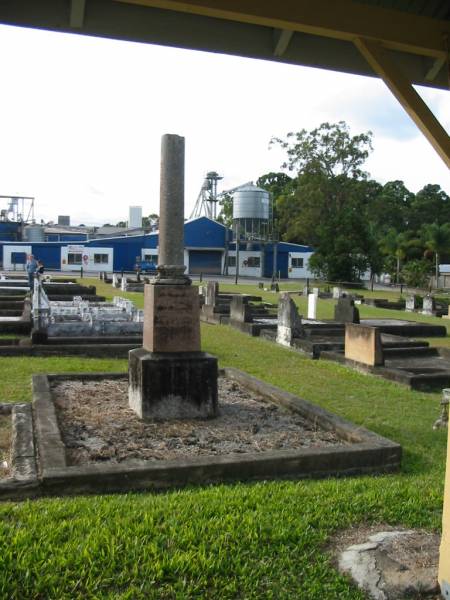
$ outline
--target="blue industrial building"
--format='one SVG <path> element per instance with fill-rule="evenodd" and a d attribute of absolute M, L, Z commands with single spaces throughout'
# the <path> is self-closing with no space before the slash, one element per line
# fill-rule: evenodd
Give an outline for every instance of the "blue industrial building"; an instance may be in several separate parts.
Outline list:
<path fill-rule="evenodd" d="M 231 229 L 207 217 L 199 217 L 185 223 L 184 230 L 185 243 L 184 258 L 188 273 L 193 274 L 203 273 L 208 275 L 235 274 L 237 261 L 240 276 L 270 277 L 274 272 L 282 278 L 292 277 L 299 278 L 310 277 L 308 262 L 313 250 L 308 246 L 280 242 L 276 243 L 241 242 L 237 253 Z M 88 272 L 116 272 L 134 270 L 137 259 L 158 261 L 158 232 L 120 237 L 89 239 L 70 238 L 57 241 L 17 241 L 14 231 L 0 226 L 0 262 L 4 271 L 22 269 L 29 253 L 43 261 L 46 269 L 77 272 L 81 267 Z"/>

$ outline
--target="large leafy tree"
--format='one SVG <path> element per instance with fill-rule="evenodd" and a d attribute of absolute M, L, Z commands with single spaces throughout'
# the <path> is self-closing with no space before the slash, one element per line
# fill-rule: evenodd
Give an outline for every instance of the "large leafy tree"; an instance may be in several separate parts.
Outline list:
<path fill-rule="evenodd" d="M 372 223 L 376 226 L 381 237 L 391 229 L 395 229 L 398 233 L 408 230 L 411 209 L 411 205 L 414 199 L 414 194 L 409 191 L 402 181 L 396 180 L 388 182 L 383 186 L 378 184 L 378 192 L 373 196 L 372 201 L 368 209 L 368 217 Z"/>
<path fill-rule="evenodd" d="M 271 139 L 270 145 L 279 145 L 287 152 L 287 159 L 281 167 L 298 173 L 309 172 L 321 173 L 330 178 L 340 175 L 355 178 L 366 177 L 365 172 L 361 168 L 372 149 L 371 140 L 372 136 L 371 132 L 351 136 L 347 124 L 343 121 L 333 124 L 323 123 L 317 128 L 309 132 L 304 129 L 296 133 L 289 132 L 285 140 L 276 137 Z"/>
<path fill-rule="evenodd" d="M 291 193 L 286 194 L 286 188 L 277 200 L 277 208 L 283 240 L 311 244 L 316 251 L 309 264 L 314 271 L 330 280 L 351 281 L 359 278 L 362 273 L 373 264 L 375 245 L 368 229 L 367 208 L 373 195 L 378 189 L 378 185 L 368 181 L 362 167 L 372 147 L 370 132 L 351 136 L 347 125 L 343 121 L 336 124 L 324 123 L 309 133 L 305 130 L 288 134 L 287 139 L 273 138 L 270 144 L 279 144 L 287 152 L 287 159 L 283 166 L 296 174 L 296 185 L 291 187 Z"/>
<path fill-rule="evenodd" d="M 409 228 L 418 232 L 422 228 L 424 224 L 428 224 L 435 223 L 439 225 L 443 225 L 450 222 L 450 197 L 437 185 L 428 184 L 415 195 L 411 202 L 410 211 Z"/>

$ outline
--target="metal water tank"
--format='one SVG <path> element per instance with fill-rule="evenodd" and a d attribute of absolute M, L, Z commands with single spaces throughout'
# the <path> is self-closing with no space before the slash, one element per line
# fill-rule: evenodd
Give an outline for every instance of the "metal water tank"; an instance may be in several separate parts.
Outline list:
<path fill-rule="evenodd" d="M 45 235 L 44 226 L 37 224 L 31 224 L 33 225 L 28 225 L 24 228 L 24 232 L 25 240 L 31 242 L 41 242 L 45 241 Z"/>
<path fill-rule="evenodd" d="M 252 184 L 245 184 L 237 189 L 233 194 L 233 220 L 250 219 L 254 219 L 269 220 L 270 206 L 270 199 L 269 192 Z"/>

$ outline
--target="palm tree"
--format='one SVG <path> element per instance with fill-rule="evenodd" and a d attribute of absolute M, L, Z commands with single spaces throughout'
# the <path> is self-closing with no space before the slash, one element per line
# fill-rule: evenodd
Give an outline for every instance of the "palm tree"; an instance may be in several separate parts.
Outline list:
<path fill-rule="evenodd" d="M 447 223 L 442 225 L 436 223 L 432 223 L 424 226 L 422 230 L 423 237 L 426 249 L 434 253 L 435 257 L 435 267 L 436 285 L 438 284 L 439 270 L 439 258 L 442 254 L 450 251 L 450 224 Z"/>
<path fill-rule="evenodd" d="M 387 256 L 392 256 L 396 258 L 396 283 L 399 283 L 401 266 L 401 262 L 407 257 L 407 250 L 410 244 L 407 233 L 399 233 L 392 227 L 381 240 L 380 243 L 380 249 L 383 254 Z"/>

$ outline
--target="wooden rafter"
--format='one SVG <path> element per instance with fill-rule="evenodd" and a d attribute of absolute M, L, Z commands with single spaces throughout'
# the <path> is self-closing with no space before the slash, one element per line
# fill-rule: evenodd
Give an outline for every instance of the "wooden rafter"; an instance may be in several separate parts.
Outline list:
<path fill-rule="evenodd" d="M 378 44 L 372 41 L 359 38 L 355 40 L 355 44 L 372 68 L 382 79 L 412 119 L 444 161 L 448 168 L 450 168 L 450 137 L 426 104 L 410 83 L 393 62 L 387 52 Z"/>

